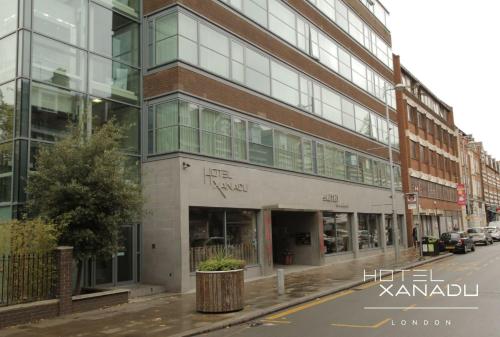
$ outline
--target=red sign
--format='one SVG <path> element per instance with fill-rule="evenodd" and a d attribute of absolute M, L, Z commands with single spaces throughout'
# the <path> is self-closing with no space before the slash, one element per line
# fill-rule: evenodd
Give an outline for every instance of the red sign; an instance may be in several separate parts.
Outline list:
<path fill-rule="evenodd" d="M 466 204 L 466 195 L 465 188 L 464 184 L 457 184 L 457 196 L 458 196 L 457 200 L 457 204 L 460 206 L 465 206 Z"/>

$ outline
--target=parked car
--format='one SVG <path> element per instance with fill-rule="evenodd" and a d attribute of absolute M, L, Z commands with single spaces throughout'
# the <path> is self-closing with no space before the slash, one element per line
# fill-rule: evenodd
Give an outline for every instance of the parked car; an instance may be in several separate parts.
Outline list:
<path fill-rule="evenodd" d="M 495 227 L 500 229 L 500 221 L 491 221 L 488 225 L 488 227 Z"/>
<path fill-rule="evenodd" d="M 493 240 L 496 241 L 500 241 L 500 229 L 497 227 L 486 227 L 486 229 L 490 234 L 491 235 Z"/>
<path fill-rule="evenodd" d="M 467 229 L 467 232 L 475 244 L 481 243 L 485 245 L 492 244 L 493 240 L 491 234 L 487 231 L 485 227 L 475 227 Z"/>
<path fill-rule="evenodd" d="M 441 234 L 440 241 L 443 245 L 445 250 L 454 252 L 455 253 L 460 253 L 458 252 L 466 253 L 469 251 L 475 251 L 475 246 L 474 242 L 469 235 L 463 232 L 447 232 Z"/>

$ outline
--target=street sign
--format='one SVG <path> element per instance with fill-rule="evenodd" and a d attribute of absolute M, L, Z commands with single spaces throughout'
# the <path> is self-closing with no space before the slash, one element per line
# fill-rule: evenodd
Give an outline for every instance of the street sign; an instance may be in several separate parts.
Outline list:
<path fill-rule="evenodd" d="M 408 208 L 410 210 L 415 210 L 417 207 L 417 193 L 408 193 L 407 192 L 406 197 Z"/>
<path fill-rule="evenodd" d="M 467 202 L 466 197 L 465 187 L 464 184 L 457 184 L 457 204 L 460 206 L 465 206 Z"/>

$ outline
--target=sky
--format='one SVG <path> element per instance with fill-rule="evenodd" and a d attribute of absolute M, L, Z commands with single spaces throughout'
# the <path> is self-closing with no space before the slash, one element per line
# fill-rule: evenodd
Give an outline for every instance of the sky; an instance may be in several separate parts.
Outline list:
<path fill-rule="evenodd" d="M 490 0 L 461 1 L 453 0 L 380 0 L 390 12 L 389 28 L 392 35 L 393 53 L 401 56 L 401 63 L 441 100 L 453 107 L 455 123 L 461 130 L 474 136 L 476 141 L 482 141 L 486 151 L 500 161 L 500 105 L 496 101 L 500 96 L 500 31 L 500 20 L 497 15 L 500 11 L 500 0 Z"/>

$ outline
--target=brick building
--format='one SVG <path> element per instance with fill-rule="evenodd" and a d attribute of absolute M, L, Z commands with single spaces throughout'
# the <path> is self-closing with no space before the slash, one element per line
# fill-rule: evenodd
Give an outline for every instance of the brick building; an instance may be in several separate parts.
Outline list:
<path fill-rule="evenodd" d="M 402 166 L 402 180 L 404 193 L 419 192 L 419 206 L 417 210 L 407 210 L 407 233 L 413 233 L 413 228 L 420 223 L 423 235 L 439 236 L 443 232 L 455 229 L 463 229 L 461 209 L 457 204 L 457 196 L 456 187 L 460 180 L 459 173 L 457 133 L 453 116 L 453 109 L 437 97 L 408 70 L 400 64 L 399 56 L 395 56 L 395 81 L 406 86 L 406 90 L 396 92 L 399 116 L 400 135 Z"/>
<path fill-rule="evenodd" d="M 403 197 L 401 191 L 399 143 L 393 70 L 390 32 L 385 25 L 387 12 L 378 1 L 336 0 L 289 0 L 202 1 L 194 0 L 152 0 L 144 2 L 144 24 L 149 28 L 145 44 L 144 85 L 144 125 L 142 178 L 149 212 L 143 220 L 143 257 L 142 281 L 161 284 L 174 291 L 185 291 L 194 287 L 194 272 L 199 262 L 223 249 L 247 261 L 246 277 L 270 274 L 275 266 L 286 263 L 316 265 L 335 261 L 355 259 L 368 254 L 385 254 L 394 242 L 390 193 L 391 169 L 388 160 L 389 137 L 395 160 L 396 208 L 402 241 L 406 243 Z M 385 122 L 385 102 L 389 105 L 390 125 Z"/>

